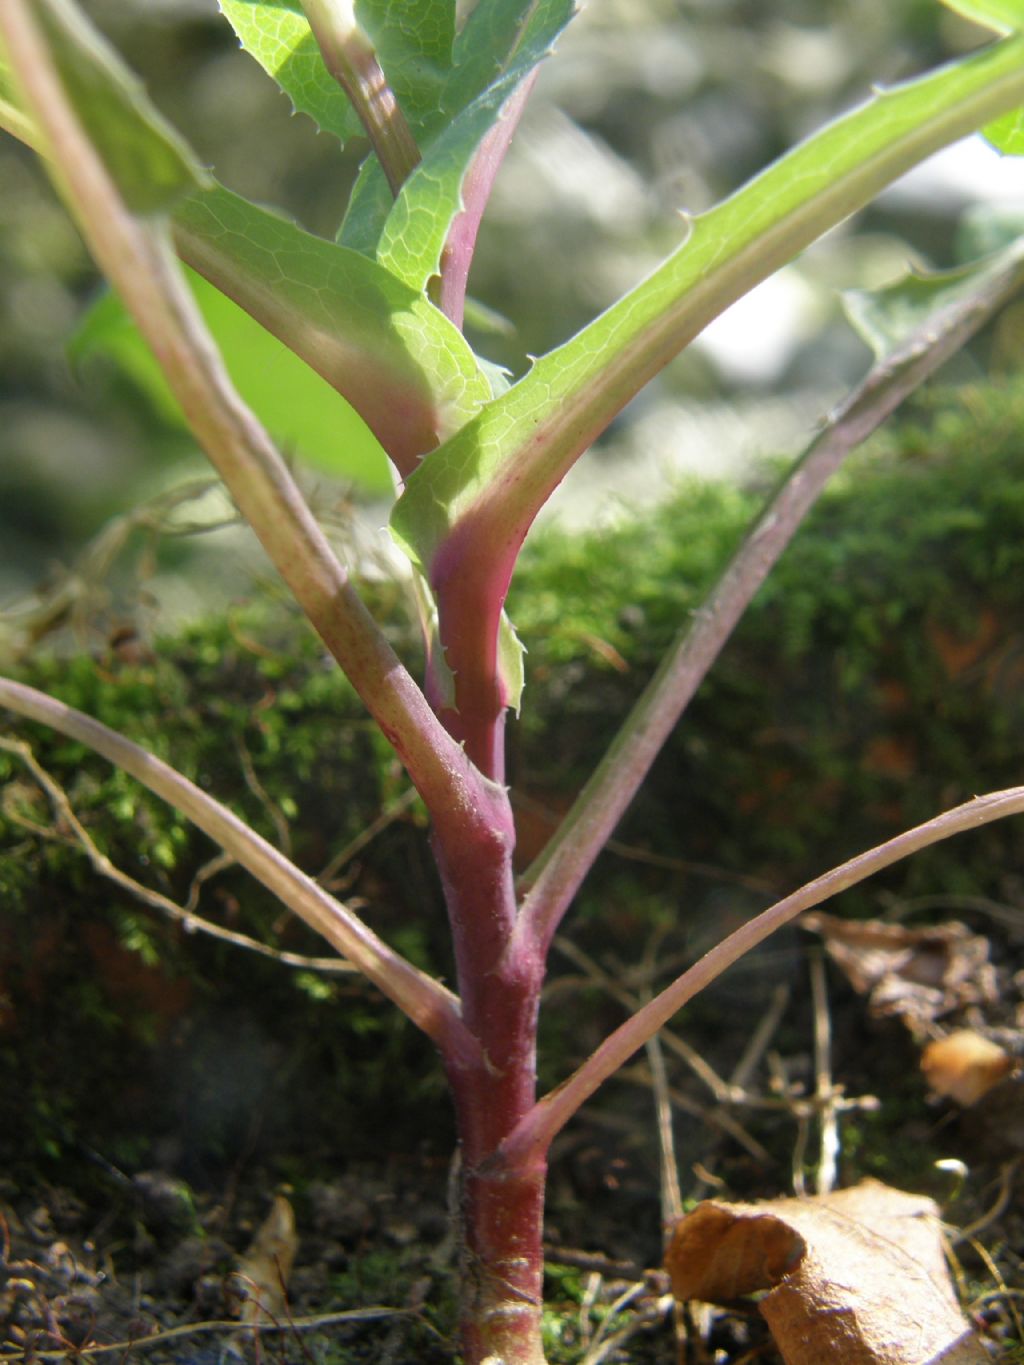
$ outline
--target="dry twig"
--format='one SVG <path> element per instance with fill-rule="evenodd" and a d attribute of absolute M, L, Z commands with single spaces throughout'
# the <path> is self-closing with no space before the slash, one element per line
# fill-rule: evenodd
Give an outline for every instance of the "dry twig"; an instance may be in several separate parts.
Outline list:
<path fill-rule="evenodd" d="M 75 813 L 65 790 L 38 762 L 30 744 L 0 735 L 0 748 L 22 762 L 49 800 L 55 818 L 51 826 L 39 823 L 16 809 L 8 790 L 3 795 L 3 812 L 10 821 L 40 837 L 82 850 L 96 872 L 114 883 L 143 903 L 181 924 L 186 933 L 200 932 L 294 968 L 338 974 L 355 972 L 355 968 L 342 957 L 312 957 L 276 949 L 249 936 L 220 926 L 196 914 L 193 909 L 201 882 L 234 861 L 222 853 L 203 866 L 194 879 L 188 904 L 184 907 L 159 892 L 147 887 L 116 866 L 97 846 Z"/>

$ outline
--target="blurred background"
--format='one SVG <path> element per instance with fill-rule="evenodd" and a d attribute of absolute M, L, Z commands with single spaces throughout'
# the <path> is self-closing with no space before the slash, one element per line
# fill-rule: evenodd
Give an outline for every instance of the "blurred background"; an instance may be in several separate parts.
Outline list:
<path fill-rule="evenodd" d="M 681 213 L 700 213 L 832 115 L 866 97 L 873 83 L 896 81 L 986 39 L 983 33 L 932 0 L 776 0 L 589 0 L 561 42 L 557 61 L 547 63 L 486 217 L 470 289 L 499 319 L 473 343 L 516 374 L 537 354 L 568 337 L 667 254 L 686 232 Z M 866 364 L 867 353 L 842 320 L 837 290 L 889 280 L 909 264 L 951 266 L 965 249 L 963 225 L 977 205 L 1024 205 L 1024 172 L 974 139 L 937 158 L 733 308 L 636 400 L 566 484 L 557 513 L 571 524 L 614 513 L 624 499 L 654 495 L 680 467 L 728 477 L 760 453 L 793 450 Z M 206 470 L 168 406 L 109 353 L 69 358 L 69 341 L 103 290 L 82 244 L 30 153 L 6 135 L 0 140 L 0 609 L 17 604 L 46 583 L 57 583 L 108 519 Z M 342 155 L 331 137 L 319 134 L 240 48 L 213 0 L 90 0 L 85 7 L 143 77 L 154 99 L 228 187 L 288 212 L 316 234 L 334 235 L 362 148 Z M 210 600 L 209 556 L 217 555 L 216 592 L 236 592 L 254 566 L 236 538 L 165 539 L 147 570 L 148 596 L 174 619 L 192 614 Z M 345 524 L 352 502 L 369 503 L 370 547 L 383 552 L 380 464 L 352 486 L 318 485 L 322 508 Z M 124 526 L 80 571 L 105 572 L 132 532 Z M 169 520 L 217 521 L 229 511 L 209 496 Z M 327 416 L 317 440 L 336 442 Z"/>

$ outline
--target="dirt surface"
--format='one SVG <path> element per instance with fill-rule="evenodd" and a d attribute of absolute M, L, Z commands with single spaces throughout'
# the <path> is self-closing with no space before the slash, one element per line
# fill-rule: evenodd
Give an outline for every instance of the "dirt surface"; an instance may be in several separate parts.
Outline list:
<path fill-rule="evenodd" d="M 927 981 L 905 994 L 887 965 L 872 987 L 886 1009 L 881 1013 L 837 971 L 829 974 L 827 1000 L 791 993 L 773 1020 L 770 990 L 752 1014 L 753 1069 L 725 1071 L 736 1093 L 717 1105 L 666 1036 L 669 1092 L 659 1090 L 647 1061 L 636 1061 L 563 1133 L 554 1150 L 547 1226 L 549 1273 L 545 1293 L 551 1365 L 678 1365 L 776 1364 L 778 1357 L 755 1305 L 675 1307 L 660 1267 L 665 1189 L 655 1114 L 660 1094 L 675 1112 L 676 1164 L 687 1206 L 700 1197 L 754 1200 L 815 1188 L 823 1176 L 829 1123 L 840 1146 L 835 1181 L 846 1186 L 867 1175 L 936 1199 L 950 1225 L 951 1264 L 962 1304 L 994 1361 L 1014 1361 L 1024 1334 L 1015 1312 L 1024 1290 L 1024 1012 L 1013 942 L 995 946 L 993 968 L 963 970 L 958 946 L 936 997 L 941 1017 L 928 1020 Z M 338 1164 L 323 1175 L 323 1134 L 311 1134 L 284 1158 L 238 1159 L 188 1186 L 172 1167 L 126 1172 L 80 1145 L 48 1180 L 0 1177 L 0 1362 L 95 1359 L 185 1365 L 278 1362 L 282 1365 L 451 1365 L 454 1360 L 454 1274 L 457 1251 L 448 1201 L 449 1159 L 400 1117 L 380 1137 L 380 1159 Z M 929 1096 L 918 1062 L 924 1042 L 890 1006 L 894 998 L 911 1004 L 915 1029 L 949 1036 L 969 1024 L 1007 1048 L 1005 1075 L 970 1107 Z M 710 1030 L 700 1055 L 721 1064 Z M 826 1021 L 831 1034 L 823 1073 L 820 1031 Z M 980 948 L 971 936 L 946 935 L 950 942 Z M 691 1039 L 711 1027 L 697 1015 Z M 800 952 L 807 962 L 822 950 L 805 944 Z M 738 1008 L 729 996 L 711 1006 Z"/>

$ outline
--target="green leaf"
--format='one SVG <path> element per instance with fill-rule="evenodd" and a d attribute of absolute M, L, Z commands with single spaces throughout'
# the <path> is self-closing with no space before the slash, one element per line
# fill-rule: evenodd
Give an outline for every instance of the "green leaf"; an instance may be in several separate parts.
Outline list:
<path fill-rule="evenodd" d="M 315 467 L 338 478 L 349 480 L 376 494 L 386 494 L 392 487 L 383 450 L 359 416 L 343 398 L 291 351 L 206 280 L 190 271 L 188 280 L 206 322 L 221 351 L 238 392 L 285 450 L 293 452 Z M 108 291 L 89 309 L 71 341 L 71 358 L 79 367 L 98 354 L 109 358 L 133 379 L 161 415 L 187 429 L 187 421 L 151 351 L 116 295 Z"/>
<path fill-rule="evenodd" d="M 1024 109 L 1018 109 L 988 124 L 983 129 L 984 137 L 1002 154 L 1015 156 L 1024 155 Z"/>
<path fill-rule="evenodd" d="M 843 306 L 852 325 L 880 362 L 899 351 L 928 324 L 928 335 L 941 332 L 944 314 L 962 311 L 963 305 L 982 296 L 989 281 L 1002 280 L 1008 269 L 1017 266 L 1021 258 L 1024 238 L 1019 238 L 1004 249 L 979 261 L 948 271 L 923 273 L 911 272 L 887 286 L 873 291 L 849 291 L 843 294 Z"/>
<path fill-rule="evenodd" d="M 482 141 L 497 120 L 506 101 L 546 55 L 575 12 L 575 0 L 502 0 L 477 6 L 455 45 L 455 60 L 428 120 L 423 122 L 422 162 L 404 184 L 386 219 L 373 223 L 367 212 L 369 196 L 355 200 L 341 232 L 345 242 L 374 240 L 374 231 L 379 231 L 378 259 L 413 287 L 422 288 L 437 270 L 451 224 L 462 207 L 461 191 L 465 176 Z M 379 212 L 387 202 L 377 189 L 371 205 Z"/>
<path fill-rule="evenodd" d="M 428 148 L 419 166 L 406 181 L 384 223 L 377 249 L 377 260 L 410 286 L 421 290 L 438 271 L 441 255 L 453 221 L 462 207 L 462 185 L 479 145 L 498 117 L 502 107 L 526 74 L 517 67 L 464 110 Z"/>
<path fill-rule="evenodd" d="M 340 244 L 369 256 L 375 256 L 382 229 L 394 204 L 394 197 L 385 175 L 376 157 L 372 156 L 364 160 L 356 180 L 337 238 Z"/>
<path fill-rule="evenodd" d="M 73 111 L 98 152 L 127 207 L 136 214 L 164 213 L 185 195 L 208 185 L 211 181 L 181 137 L 152 106 L 142 86 L 111 47 L 88 24 L 68 0 L 35 0 L 33 9 L 46 34 L 52 58 Z"/>
<path fill-rule="evenodd" d="M 491 0 L 477 5 L 457 37 L 453 0 L 362 0 L 356 6 L 356 18 L 369 39 L 424 158 L 424 164 L 409 178 L 396 205 L 375 157 L 365 163 L 339 235 L 342 244 L 370 255 L 375 251 L 390 215 L 381 257 L 418 288 L 435 272 L 447 230 L 460 207 L 461 184 L 475 151 L 510 94 L 543 57 L 573 14 L 574 0 Z M 244 46 L 290 96 L 293 106 L 344 141 L 362 131 L 345 95 L 327 70 L 299 0 L 221 0 L 221 7 Z"/>
<path fill-rule="evenodd" d="M 721 311 L 916 162 L 1024 99 L 1024 38 L 1013 37 L 913 82 L 880 94 L 796 148 L 723 203 L 693 221 L 688 239 L 657 270 L 566 344 L 537 360 L 527 375 L 491 403 L 413 473 L 392 514 L 392 532 L 438 595 L 441 638 L 447 642 L 448 615 L 458 615 L 456 686 L 466 661 L 494 656 L 495 604 L 502 604 L 518 551 L 538 511 L 575 461 L 643 385 Z M 489 608 L 466 627 L 466 584 L 472 584 L 472 598 Z"/>
<path fill-rule="evenodd" d="M 438 125 L 447 75 L 452 63 L 452 52 L 455 39 L 455 4 L 449 0 L 361 0 L 356 6 L 357 19 L 376 49 L 378 58 L 405 116 L 418 140 Z"/>
<path fill-rule="evenodd" d="M 219 0 L 221 10 L 233 28 L 242 46 L 276 82 L 290 98 L 294 110 L 310 116 L 321 130 L 332 133 L 344 143 L 361 132 L 360 124 L 346 96 L 325 66 L 315 39 L 298 0 Z"/>
<path fill-rule="evenodd" d="M 1002 34 L 1007 34 L 1024 30 L 1024 0 L 942 0 L 943 4 L 973 22 Z"/>
<path fill-rule="evenodd" d="M 912 82 L 881 93 L 798 146 L 724 202 L 692 222 L 688 239 L 657 270 L 566 344 L 538 360 L 529 373 L 424 462 L 409 481 L 391 519 L 395 535 L 428 574 L 436 551 L 459 523 L 464 547 L 470 539 L 517 548 L 538 510 L 573 463 L 641 387 L 721 311 L 914 164 L 1024 99 L 1024 38 L 1015 37 L 990 46 Z"/>
<path fill-rule="evenodd" d="M 403 473 L 409 473 L 421 456 L 467 422 L 491 396 L 490 384 L 461 333 L 429 301 L 366 256 L 307 233 L 287 219 L 256 206 L 220 187 L 184 201 L 173 219 L 177 244 L 182 257 L 287 345 L 354 406 Z"/>
<path fill-rule="evenodd" d="M 220 7 L 245 48 L 290 98 L 295 110 L 309 115 L 321 129 L 332 133 L 344 143 L 363 130 L 344 92 L 327 70 L 299 0 L 220 0 Z M 363 0 L 356 4 L 356 19 L 375 47 L 383 70 L 414 133 L 419 132 L 439 113 L 439 93 L 450 65 L 454 35 L 454 5 L 451 0 Z"/>
<path fill-rule="evenodd" d="M 173 217 L 177 247 L 184 258 L 300 356 L 358 410 L 401 471 L 408 472 L 421 456 L 465 423 L 491 395 L 490 383 L 460 331 L 418 292 L 409 289 L 373 261 L 305 232 L 293 223 L 219 187 L 181 202 Z M 34 142 L 34 130 L 19 108 L 4 109 L 8 86 L 0 53 L 0 121 L 16 135 Z"/>

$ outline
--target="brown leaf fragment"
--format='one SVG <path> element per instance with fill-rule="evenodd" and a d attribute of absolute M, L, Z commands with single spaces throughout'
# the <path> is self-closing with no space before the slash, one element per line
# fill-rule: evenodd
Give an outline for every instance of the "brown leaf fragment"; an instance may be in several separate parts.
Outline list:
<path fill-rule="evenodd" d="M 690 1299 L 725 1303 L 774 1286 L 800 1262 L 807 1248 L 798 1232 L 766 1207 L 759 1213 L 754 1206 L 729 1206 L 705 1200 L 677 1224 L 665 1258 L 675 1297 L 681 1301 Z"/>
<path fill-rule="evenodd" d="M 989 941 L 958 922 L 914 929 L 881 921 L 849 921 L 820 912 L 804 916 L 803 926 L 822 935 L 828 953 L 850 981 L 856 991 L 868 997 L 869 1007 L 874 1016 L 897 1016 L 919 1037 L 935 1020 L 967 1005 L 993 1002 L 997 996 L 995 973 L 989 961 Z"/>
<path fill-rule="evenodd" d="M 242 1307 L 241 1320 L 248 1325 L 282 1321 L 287 1315 L 286 1289 L 298 1246 L 294 1215 L 290 1202 L 279 1193 L 274 1199 L 270 1212 L 240 1262 L 235 1275 L 245 1297 Z"/>
<path fill-rule="evenodd" d="M 920 1064 L 929 1086 L 935 1094 L 950 1097 L 963 1107 L 972 1106 L 1014 1069 L 1014 1059 L 1001 1047 L 973 1030 L 961 1029 L 930 1043 L 924 1049 Z"/>
<path fill-rule="evenodd" d="M 676 1226 L 665 1260 L 675 1297 L 727 1303 L 740 1294 L 767 1291 L 758 1306 L 787 1365 L 940 1365 L 981 1365 L 989 1360 L 958 1307 L 944 1261 L 937 1206 L 931 1200 L 868 1181 L 853 1188 L 807 1200 L 787 1199 L 755 1205 L 729 1205 L 706 1200 Z"/>

